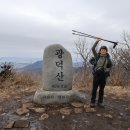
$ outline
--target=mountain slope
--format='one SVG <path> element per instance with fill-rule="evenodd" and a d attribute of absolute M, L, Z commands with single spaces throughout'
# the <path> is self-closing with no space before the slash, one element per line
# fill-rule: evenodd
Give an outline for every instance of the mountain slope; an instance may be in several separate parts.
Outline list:
<path fill-rule="evenodd" d="M 38 61 L 36 62 L 32 63 L 34 64 L 27 65 L 27 66 L 22 68 L 20 71 L 29 72 L 41 73 L 42 71 L 43 61 Z M 74 69 L 78 68 L 82 66 L 82 63 L 80 62 L 76 63 L 73 63 L 73 67 Z"/>
<path fill-rule="evenodd" d="M 42 68 L 43 62 L 42 61 L 38 61 L 34 63 L 22 68 L 20 71 L 29 72 L 41 73 L 42 72 Z"/>

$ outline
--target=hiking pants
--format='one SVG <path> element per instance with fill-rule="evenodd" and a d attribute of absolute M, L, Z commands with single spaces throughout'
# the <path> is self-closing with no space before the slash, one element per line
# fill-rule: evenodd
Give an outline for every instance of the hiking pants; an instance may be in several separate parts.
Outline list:
<path fill-rule="evenodd" d="M 98 86 L 99 88 L 99 94 L 98 97 L 99 95 L 98 99 L 98 103 L 103 103 L 104 91 L 104 90 L 106 83 L 106 78 L 105 73 L 95 73 L 93 76 L 93 85 L 92 92 L 91 103 L 95 103 L 96 99 L 96 97 Z"/>

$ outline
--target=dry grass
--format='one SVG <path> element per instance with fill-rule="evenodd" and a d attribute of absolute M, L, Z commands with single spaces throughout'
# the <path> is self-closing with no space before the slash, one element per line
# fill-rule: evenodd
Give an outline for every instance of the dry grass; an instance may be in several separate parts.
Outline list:
<path fill-rule="evenodd" d="M 3 100 L 11 99 L 9 98 L 25 95 L 23 94 L 28 93 L 34 92 L 36 91 L 39 86 L 40 88 L 41 82 L 41 77 L 40 75 L 28 74 L 18 73 L 20 74 L 17 74 L 14 81 L 12 81 L 8 80 L 0 84 L 0 102 L 5 101 Z M 77 74 L 78 75 L 74 75 L 73 84 L 73 89 L 76 89 L 86 91 L 90 93 L 91 93 L 92 85 L 92 76 L 90 75 L 86 75 L 86 77 L 84 80 L 83 75 Z M 130 87 L 124 88 L 123 88 L 119 86 L 106 86 L 105 89 L 105 94 L 108 95 L 113 95 L 119 98 L 124 97 L 130 97 Z"/>
<path fill-rule="evenodd" d="M 16 99 L 22 100 L 24 98 L 21 98 L 27 94 L 31 94 L 30 95 L 35 92 L 41 83 L 41 79 L 42 78 L 37 75 L 21 74 L 17 74 L 17 76 L 15 80 L 11 83 L 10 81 L 5 82 L 4 85 L 5 85 L 4 87 L 0 89 L 0 103 L 3 104 L 6 102 L 3 102 L 12 99 L 12 97 Z M 75 76 L 73 82 L 73 88 L 76 89 L 80 90 L 84 90 L 89 93 L 91 94 L 92 83 L 92 79 L 91 75 L 86 75 L 86 80 L 83 79 L 83 75 L 73 75 Z M 129 100 L 130 94 L 130 87 L 126 88 L 123 88 L 119 86 L 106 86 L 105 91 L 105 93 L 108 97 L 113 98 L 110 96 L 114 95 L 114 98 L 119 99 L 122 99 L 120 98 L 125 97 L 124 100 L 127 96 L 127 100 Z M 102 129 L 107 129 L 106 127 L 110 125 L 108 124 L 111 124 L 110 120 L 104 117 L 98 117 L 95 115 L 94 117 L 94 114 L 91 114 L 89 118 L 89 120 L 96 123 L 92 129 L 99 129 L 104 130 Z M 116 128 L 118 129 L 124 127 L 124 126 L 123 122 L 122 124 L 119 124 Z M 119 105 L 117 107 L 121 105 L 125 100 L 121 102 L 121 100 L 119 101 Z M 80 118 L 81 119 L 83 119 L 83 116 L 82 114 Z M 120 108 L 117 109 L 120 111 Z M 116 115 L 117 111 L 116 113 L 113 113 Z M 115 116 L 114 118 L 111 120 L 114 120 Z M 101 114 L 103 115 L 102 111 Z M 86 120 L 88 118 L 87 116 Z M 83 122 L 85 120 L 81 121 Z M 84 125 L 83 123 L 82 126 Z M 86 82 L 86 86 L 85 84 Z M 49 121 L 50 123 L 50 120 Z"/>
<path fill-rule="evenodd" d="M 84 76 L 84 73 L 80 72 L 78 72 L 74 74 L 73 79 L 73 88 L 77 89 L 81 89 L 85 88 L 86 89 L 90 89 L 92 85 L 92 74 L 86 73 Z"/>
<path fill-rule="evenodd" d="M 113 86 L 121 86 L 125 87 L 130 85 L 130 82 L 128 72 L 124 72 L 123 70 L 117 70 L 115 69 L 114 71 L 114 68 L 111 74 L 109 84 Z"/>
<path fill-rule="evenodd" d="M 119 86 L 115 86 L 109 85 L 109 80 L 108 83 L 105 88 L 105 95 L 110 96 L 114 96 L 114 97 L 119 99 L 126 98 L 126 97 L 129 98 L 130 96 L 130 86 L 125 87 Z M 86 79 L 84 81 L 83 79 L 83 75 L 77 74 L 75 76 L 74 74 L 73 88 L 76 89 L 85 91 L 90 94 L 91 94 L 92 86 L 92 75 L 88 75 Z"/>
<path fill-rule="evenodd" d="M 130 87 L 126 88 L 124 88 L 120 86 L 106 86 L 105 91 L 107 95 L 113 95 L 119 98 L 125 97 L 129 98 L 130 96 Z"/>
<path fill-rule="evenodd" d="M 2 102 L 9 99 L 13 97 L 14 98 L 22 96 L 27 93 L 35 92 L 37 88 L 38 88 L 41 83 L 41 79 L 39 75 L 32 74 L 28 74 L 18 73 L 17 75 L 16 73 L 15 79 L 12 81 L 9 79 L 5 81 L 0 84 L 0 102 Z"/>
<path fill-rule="evenodd" d="M 40 84 L 40 78 L 41 80 L 40 75 L 36 74 L 24 73 L 20 73 L 18 74 L 17 74 L 15 78 L 14 85 L 19 86 L 31 86 Z"/>

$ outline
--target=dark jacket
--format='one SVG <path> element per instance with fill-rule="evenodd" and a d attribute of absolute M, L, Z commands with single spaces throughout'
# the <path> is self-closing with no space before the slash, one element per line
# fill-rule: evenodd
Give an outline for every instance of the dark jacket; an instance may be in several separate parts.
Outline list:
<path fill-rule="evenodd" d="M 108 55 L 108 52 L 106 56 L 100 56 L 100 54 L 96 52 L 96 47 L 98 43 L 98 41 L 96 41 L 92 48 L 92 50 L 94 57 L 94 66 L 93 70 L 95 73 L 98 69 L 99 70 L 103 68 L 105 73 L 107 73 L 108 77 L 110 72 L 111 71 L 112 65 L 111 59 L 109 53 Z"/>

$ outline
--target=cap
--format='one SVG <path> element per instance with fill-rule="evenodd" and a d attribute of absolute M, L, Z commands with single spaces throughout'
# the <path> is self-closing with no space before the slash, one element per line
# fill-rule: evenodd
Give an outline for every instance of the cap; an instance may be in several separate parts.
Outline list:
<path fill-rule="evenodd" d="M 109 49 L 105 46 L 101 46 L 100 49 L 101 50 L 102 49 L 106 49 L 107 52 L 108 50 Z"/>

